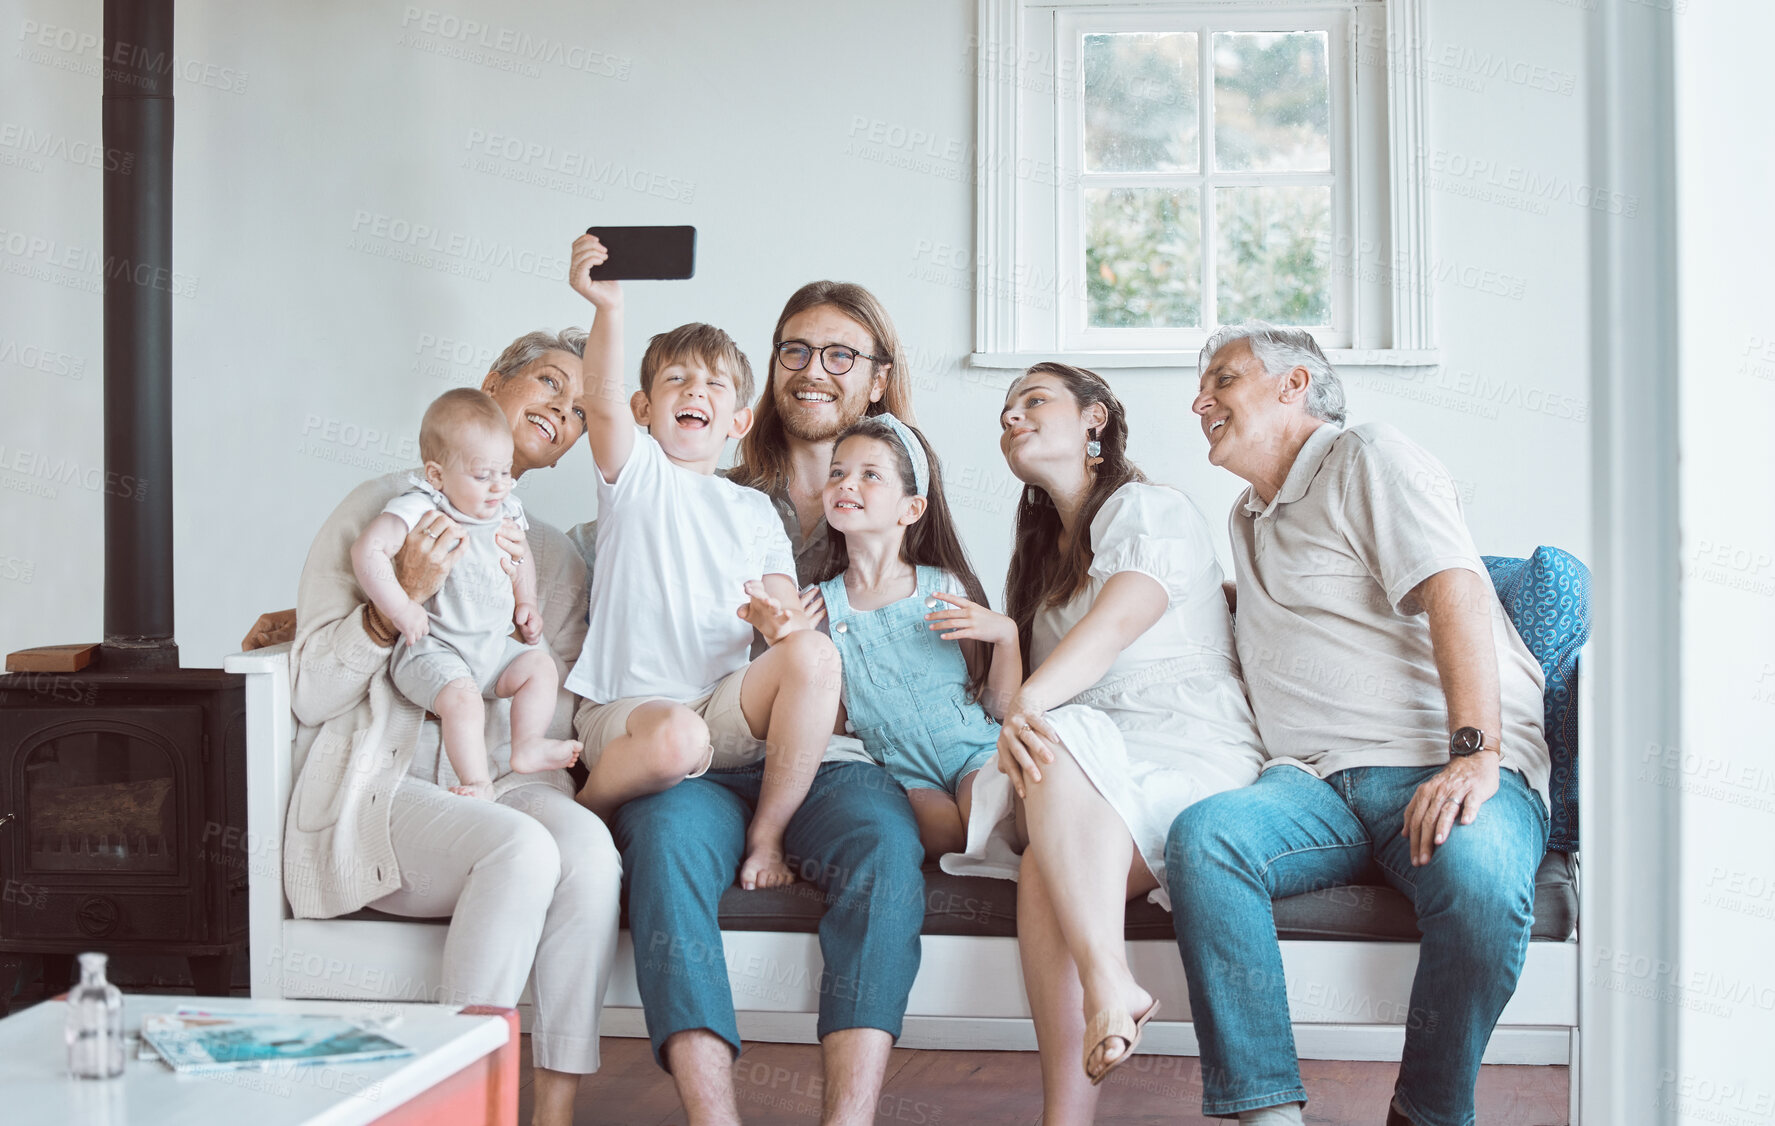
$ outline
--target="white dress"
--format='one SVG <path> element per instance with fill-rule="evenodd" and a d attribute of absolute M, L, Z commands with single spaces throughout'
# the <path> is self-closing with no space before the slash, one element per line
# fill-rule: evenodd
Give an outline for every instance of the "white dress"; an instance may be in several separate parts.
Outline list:
<path fill-rule="evenodd" d="M 1089 527 L 1094 556 L 1087 587 L 1065 605 L 1041 610 L 1033 624 L 1031 666 L 1039 666 L 1091 607 L 1111 576 L 1128 570 L 1148 575 L 1165 587 L 1168 606 L 1159 620 L 1125 649 L 1097 683 L 1047 715 L 1067 749 L 1125 823 L 1137 848 L 1159 883 L 1150 898 L 1169 909 L 1164 853 L 1171 824 L 1182 809 L 1205 796 L 1253 783 L 1265 758 L 1238 666 L 1220 570 L 1203 517 L 1184 493 L 1165 487 L 1132 482 L 1117 490 L 1102 506 Z M 1016 879 L 1020 857 L 1013 850 L 1012 787 L 995 760 L 981 771 L 974 786 L 966 852 L 944 855 L 940 864 L 947 873 Z"/>

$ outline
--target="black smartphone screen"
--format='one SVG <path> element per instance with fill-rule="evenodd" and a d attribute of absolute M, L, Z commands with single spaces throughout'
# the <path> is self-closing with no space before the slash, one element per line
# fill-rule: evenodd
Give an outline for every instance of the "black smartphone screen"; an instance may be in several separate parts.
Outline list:
<path fill-rule="evenodd" d="M 589 276 L 595 280 L 644 280 L 687 279 L 693 277 L 695 261 L 695 226 L 664 226 L 592 227 L 586 232 L 599 238 L 609 252 L 608 261 L 590 269 Z"/>

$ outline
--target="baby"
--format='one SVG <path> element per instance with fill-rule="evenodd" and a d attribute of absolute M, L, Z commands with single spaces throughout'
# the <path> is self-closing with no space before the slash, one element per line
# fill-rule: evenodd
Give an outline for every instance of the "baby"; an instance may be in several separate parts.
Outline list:
<path fill-rule="evenodd" d="M 427 408 L 419 435 L 424 477 L 410 477 L 412 488 L 393 499 L 356 540 L 350 553 L 358 582 L 378 609 L 402 634 L 390 659 L 390 678 L 407 700 L 439 716 L 445 752 L 460 784 L 450 789 L 463 796 L 492 798 L 483 697 L 511 698 L 511 769 L 520 774 L 571 766 L 582 747 L 578 742 L 547 738 L 546 729 L 556 706 L 558 677 L 552 656 L 542 646 L 533 560 L 517 561 L 509 578 L 501 563 L 508 557 L 493 538 L 505 518 L 527 528 L 521 503 L 512 495 L 513 440 L 508 419 L 487 393 L 464 387 L 444 393 Z M 395 577 L 392 559 L 416 524 L 435 509 L 457 523 L 463 535 L 442 588 L 422 606 L 412 599 Z M 514 622 L 524 641 L 512 639 Z"/>

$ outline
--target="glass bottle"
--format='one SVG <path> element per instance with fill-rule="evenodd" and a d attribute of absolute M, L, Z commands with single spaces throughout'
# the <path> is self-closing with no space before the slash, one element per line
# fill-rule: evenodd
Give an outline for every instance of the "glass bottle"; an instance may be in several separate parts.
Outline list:
<path fill-rule="evenodd" d="M 69 1073 L 76 1078 L 102 1079 L 120 1076 L 124 1069 L 123 999 L 119 990 L 108 982 L 105 975 L 107 955 L 100 953 L 79 954 L 81 981 L 69 992 L 65 1036 L 67 1045 Z"/>

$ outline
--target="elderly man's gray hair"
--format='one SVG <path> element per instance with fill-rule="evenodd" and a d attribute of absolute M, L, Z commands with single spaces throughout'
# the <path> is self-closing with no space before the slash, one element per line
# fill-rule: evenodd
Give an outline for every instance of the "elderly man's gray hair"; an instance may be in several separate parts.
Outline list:
<path fill-rule="evenodd" d="M 1249 320 L 1240 324 L 1220 327 L 1210 336 L 1200 352 L 1198 371 L 1205 371 L 1219 351 L 1240 340 L 1248 340 L 1253 354 L 1269 375 L 1279 377 L 1298 367 L 1306 368 L 1310 377 L 1305 405 L 1309 415 L 1341 426 L 1345 419 L 1345 398 L 1341 382 L 1311 334 L 1303 330 L 1279 327 L 1259 320 Z"/>
<path fill-rule="evenodd" d="M 507 346 L 493 364 L 492 373 L 500 376 L 502 383 L 511 378 L 549 351 L 560 350 L 582 357 L 588 334 L 587 330 L 569 327 L 557 333 L 539 330 L 524 334 Z"/>

